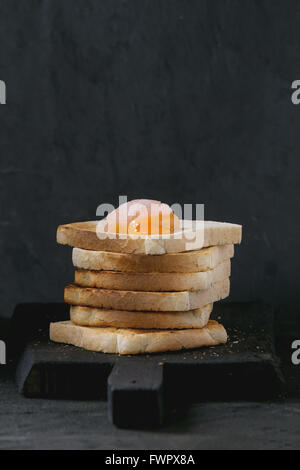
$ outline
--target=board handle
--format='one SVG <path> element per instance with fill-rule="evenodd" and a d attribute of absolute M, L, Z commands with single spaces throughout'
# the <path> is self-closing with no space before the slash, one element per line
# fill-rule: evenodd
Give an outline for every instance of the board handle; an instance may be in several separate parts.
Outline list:
<path fill-rule="evenodd" d="M 108 407 L 109 417 L 112 423 L 120 427 L 156 427 L 162 424 L 164 419 L 163 375 L 163 366 L 157 363 L 145 363 L 145 361 L 130 361 L 130 357 L 128 361 L 115 364 L 107 382 L 108 390 Z"/>

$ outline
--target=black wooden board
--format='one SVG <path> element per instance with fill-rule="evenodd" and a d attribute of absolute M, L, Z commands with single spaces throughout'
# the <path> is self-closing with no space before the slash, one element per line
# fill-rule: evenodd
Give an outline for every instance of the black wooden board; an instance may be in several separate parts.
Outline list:
<path fill-rule="evenodd" d="M 246 400 L 266 400 L 280 396 L 283 391 L 279 362 L 274 352 L 273 337 L 273 312 L 269 305 L 262 303 L 243 303 L 239 304 L 219 303 L 214 308 L 213 318 L 223 323 L 229 335 L 229 340 L 226 345 L 169 353 L 135 356 L 121 356 L 87 351 L 68 345 L 52 343 L 48 338 L 49 321 L 65 320 L 68 316 L 68 308 L 62 304 L 22 304 L 17 307 L 12 322 L 12 334 L 9 343 L 9 354 L 18 362 L 16 375 L 19 391 L 28 397 L 35 397 L 108 400 L 111 420 L 116 424 L 123 427 L 142 426 L 152 426 L 162 423 L 169 409 L 180 403 L 211 401 Z"/>

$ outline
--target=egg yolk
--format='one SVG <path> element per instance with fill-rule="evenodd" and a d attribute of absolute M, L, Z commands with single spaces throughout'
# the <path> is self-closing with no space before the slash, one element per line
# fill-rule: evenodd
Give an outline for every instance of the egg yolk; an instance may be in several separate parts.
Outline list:
<path fill-rule="evenodd" d="M 168 205 L 159 201 L 143 199 L 135 200 L 120 205 L 119 208 L 111 212 L 106 219 L 106 230 L 111 233 L 130 234 L 144 235 L 165 234 L 169 234 L 179 229 L 180 225 L 179 219 Z"/>

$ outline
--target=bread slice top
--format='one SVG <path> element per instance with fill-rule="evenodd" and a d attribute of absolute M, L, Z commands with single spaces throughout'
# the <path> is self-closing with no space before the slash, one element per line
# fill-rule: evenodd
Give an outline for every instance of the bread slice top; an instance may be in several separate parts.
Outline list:
<path fill-rule="evenodd" d="M 169 330 L 150 330 L 107 328 L 102 328 L 84 327 L 72 324 L 70 321 L 50 323 L 50 339 L 55 342 L 71 344 L 88 350 L 107 353 L 128 354 L 141 354 L 195 348 L 203 346 L 211 346 L 227 342 L 227 335 L 223 326 L 215 321 L 209 321 L 206 327 L 199 329 Z"/>
<path fill-rule="evenodd" d="M 167 292 L 154 292 L 132 291 L 112 290 L 77 286 L 76 284 L 71 284 L 65 287 L 64 294 L 64 299 L 66 303 L 73 305 L 78 305 L 119 310 L 138 311 L 185 311 L 192 310 L 217 301 L 223 299 L 229 295 L 230 285 L 229 277 L 219 282 L 214 283 L 209 289 L 195 291 Z"/>
<path fill-rule="evenodd" d="M 110 310 L 90 307 L 74 306 L 70 306 L 70 318 L 73 323 L 81 326 L 100 327 L 132 328 L 143 329 L 175 329 L 202 328 L 207 325 L 212 310 L 213 304 L 209 304 L 203 307 L 186 312 L 143 312 L 115 310 Z"/>
<path fill-rule="evenodd" d="M 148 292 L 152 291 L 159 292 L 186 291 L 184 290 L 193 291 L 207 289 L 214 283 L 229 277 L 231 266 L 230 260 L 227 260 L 217 266 L 213 269 L 205 272 L 183 273 L 142 273 L 107 271 L 75 270 L 75 283 L 80 286 L 87 287 L 121 290 L 143 291 Z"/>
<path fill-rule="evenodd" d="M 206 271 L 214 268 L 220 263 L 233 257 L 234 253 L 234 244 L 225 245 L 212 246 L 192 251 L 177 253 L 171 253 L 159 255 L 131 254 L 102 251 L 89 250 L 78 248 L 73 248 L 72 257 L 74 267 L 88 270 L 129 272 L 142 273 L 184 273 Z"/>
<path fill-rule="evenodd" d="M 59 226 L 57 232 L 57 242 L 61 244 L 68 245 L 79 248 L 90 250 L 152 255 L 159 255 L 167 253 L 175 253 L 200 249 L 208 246 L 240 243 L 242 234 L 242 226 L 236 224 L 207 221 L 181 221 L 181 229 L 172 234 L 164 235 L 152 235 L 146 236 L 115 234 L 110 234 L 105 231 L 105 220 L 93 221 L 73 223 Z"/>

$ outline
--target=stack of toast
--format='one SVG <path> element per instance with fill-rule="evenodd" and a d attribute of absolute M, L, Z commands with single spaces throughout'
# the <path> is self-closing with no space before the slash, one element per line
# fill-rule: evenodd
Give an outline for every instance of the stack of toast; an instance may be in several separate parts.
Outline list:
<path fill-rule="evenodd" d="M 99 221 L 90 221 L 59 226 L 57 236 L 58 243 L 73 246 L 73 264 L 75 268 L 75 281 L 65 288 L 65 302 L 70 304 L 70 321 L 51 323 L 50 328 L 50 337 L 53 341 L 71 344 L 88 350 L 122 354 L 138 354 L 177 350 L 216 345 L 227 342 L 227 335 L 223 326 L 210 318 L 214 303 L 229 296 L 231 262 L 234 252 L 234 243 L 241 243 L 241 225 L 204 221 L 201 225 L 201 235 L 198 242 L 191 244 L 183 237 L 140 237 L 131 235 L 110 238 L 106 236 L 101 237 L 101 223 L 99 229 Z M 191 230 L 198 231 L 197 224 Z"/>

